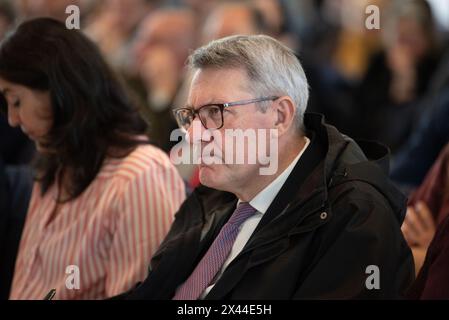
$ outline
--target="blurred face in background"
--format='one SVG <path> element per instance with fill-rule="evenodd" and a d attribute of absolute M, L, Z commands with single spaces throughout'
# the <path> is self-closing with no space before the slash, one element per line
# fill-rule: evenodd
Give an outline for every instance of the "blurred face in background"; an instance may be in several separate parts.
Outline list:
<path fill-rule="evenodd" d="M 42 143 L 44 138 L 49 132 L 53 123 L 53 119 L 51 105 L 51 100 L 49 92 L 36 91 L 21 85 L 15 84 L 0 78 L 0 89 L 4 96 L 7 102 L 7 113 L 9 125 L 13 127 L 19 127 L 30 139 L 34 141 L 39 152 L 43 152 Z"/>
<path fill-rule="evenodd" d="M 423 57 L 428 51 L 430 47 L 430 45 L 427 34 L 423 27 L 416 21 L 412 19 L 408 18 L 402 18 L 397 22 L 396 40 L 394 45 L 401 47 L 411 56 L 414 61 L 416 61 Z"/>
<path fill-rule="evenodd" d="M 145 0 L 105 0 L 105 9 L 114 15 L 114 19 L 115 23 L 123 29 L 128 32 L 143 18 L 147 11 L 151 8 L 149 3 Z"/>
<path fill-rule="evenodd" d="M 194 38 L 195 20 L 191 11 L 180 9 L 159 10 L 149 15 L 141 24 L 133 49 L 135 65 L 134 66 L 134 73 L 140 76 L 147 90 L 148 94 L 147 98 L 151 107 L 158 110 L 164 109 L 170 104 L 176 93 L 184 73 L 184 65 L 189 53 L 194 47 Z"/>
<path fill-rule="evenodd" d="M 384 44 L 391 61 L 397 60 L 400 63 L 392 63 L 398 65 L 414 65 L 420 61 L 427 54 L 433 50 L 435 45 L 435 32 L 433 15 L 430 6 L 423 0 L 408 1 L 395 1 L 387 8 L 386 13 L 385 28 L 382 29 L 384 40 Z"/>
<path fill-rule="evenodd" d="M 284 17 L 281 5 L 279 0 L 253 0 L 252 5 L 261 13 L 270 32 L 274 36 L 278 36 L 281 32 L 282 26 L 284 23 Z"/>
<path fill-rule="evenodd" d="M 255 34 L 258 32 L 251 9 L 247 4 L 226 4 L 217 6 L 208 17 L 203 28 L 201 42 L 204 44 L 209 43 L 210 41 L 237 34 L 246 35 Z"/>
<path fill-rule="evenodd" d="M 161 10 L 151 14 L 143 21 L 138 31 L 138 34 L 134 44 L 134 54 L 138 69 L 155 47 L 165 47 L 173 53 L 174 63 L 178 69 L 182 69 L 189 52 L 193 47 L 194 30 L 195 26 L 194 21 L 194 16 L 190 11 L 181 9 L 177 10 Z"/>

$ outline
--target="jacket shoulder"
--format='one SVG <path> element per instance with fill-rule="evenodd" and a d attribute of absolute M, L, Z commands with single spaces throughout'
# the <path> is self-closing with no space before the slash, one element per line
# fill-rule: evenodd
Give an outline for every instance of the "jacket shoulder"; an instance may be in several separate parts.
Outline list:
<path fill-rule="evenodd" d="M 405 198 L 402 207 L 396 203 L 392 204 L 389 198 L 373 185 L 368 182 L 361 180 L 351 180 L 339 184 L 334 187 L 329 189 L 329 200 L 331 209 L 334 215 L 338 215 L 338 218 L 346 218 L 356 220 L 364 220 L 368 218 L 384 223 L 392 223 L 399 226 L 401 225 L 406 208 Z"/>

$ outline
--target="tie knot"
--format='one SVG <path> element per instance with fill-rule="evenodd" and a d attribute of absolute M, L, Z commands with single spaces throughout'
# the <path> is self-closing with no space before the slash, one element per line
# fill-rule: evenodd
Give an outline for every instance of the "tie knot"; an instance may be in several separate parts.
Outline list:
<path fill-rule="evenodd" d="M 228 223 L 236 226 L 239 226 L 250 217 L 256 213 L 256 209 L 251 206 L 248 202 L 241 202 L 236 209 L 229 220 Z"/>

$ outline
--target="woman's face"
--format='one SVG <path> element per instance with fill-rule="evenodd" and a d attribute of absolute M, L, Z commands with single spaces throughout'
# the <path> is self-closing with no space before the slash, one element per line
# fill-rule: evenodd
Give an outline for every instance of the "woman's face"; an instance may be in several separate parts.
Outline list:
<path fill-rule="evenodd" d="M 9 124 L 13 127 L 20 127 L 23 132 L 32 140 L 35 142 L 38 151 L 43 151 L 41 143 L 52 127 L 53 119 L 50 95 L 48 91 L 42 91 L 34 90 L 24 86 L 12 83 L 1 78 L 0 79 L 0 89 L 7 101 L 8 119 Z"/>

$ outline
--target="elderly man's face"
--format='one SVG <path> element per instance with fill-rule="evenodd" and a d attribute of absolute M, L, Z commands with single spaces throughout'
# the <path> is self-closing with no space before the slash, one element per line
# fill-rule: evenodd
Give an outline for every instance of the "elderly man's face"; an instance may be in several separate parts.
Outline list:
<path fill-rule="evenodd" d="M 226 146 L 226 133 L 234 129 L 240 129 L 244 130 L 251 129 L 270 129 L 274 128 L 276 121 L 276 113 L 271 106 L 263 113 L 254 103 L 251 104 L 224 108 L 223 119 L 223 127 L 212 131 L 206 130 L 197 116 L 188 132 L 195 147 L 201 146 L 202 149 L 214 150 L 213 156 L 214 160 L 221 160 L 222 164 L 206 164 L 211 162 L 206 153 L 202 152 L 199 176 L 201 183 L 209 187 L 234 193 L 239 190 L 243 190 L 247 184 L 255 180 L 259 174 L 260 164 L 248 161 L 248 153 L 251 153 L 246 144 L 244 150 L 236 150 L 239 146 L 235 142 L 232 150 Z M 218 69 L 198 69 L 193 77 L 189 94 L 188 105 L 197 110 L 202 106 L 213 103 L 226 103 L 259 98 L 248 90 L 247 85 L 249 80 L 245 72 L 239 69 L 218 70 Z M 244 164 L 230 163 L 226 160 L 226 156 L 230 152 L 241 154 L 244 151 Z M 249 142 L 259 144 L 261 139 L 265 140 L 265 145 L 269 146 L 269 134 Z M 201 128 L 202 138 L 195 138 L 194 128 Z M 223 137 L 222 141 L 216 138 L 217 134 Z"/>

